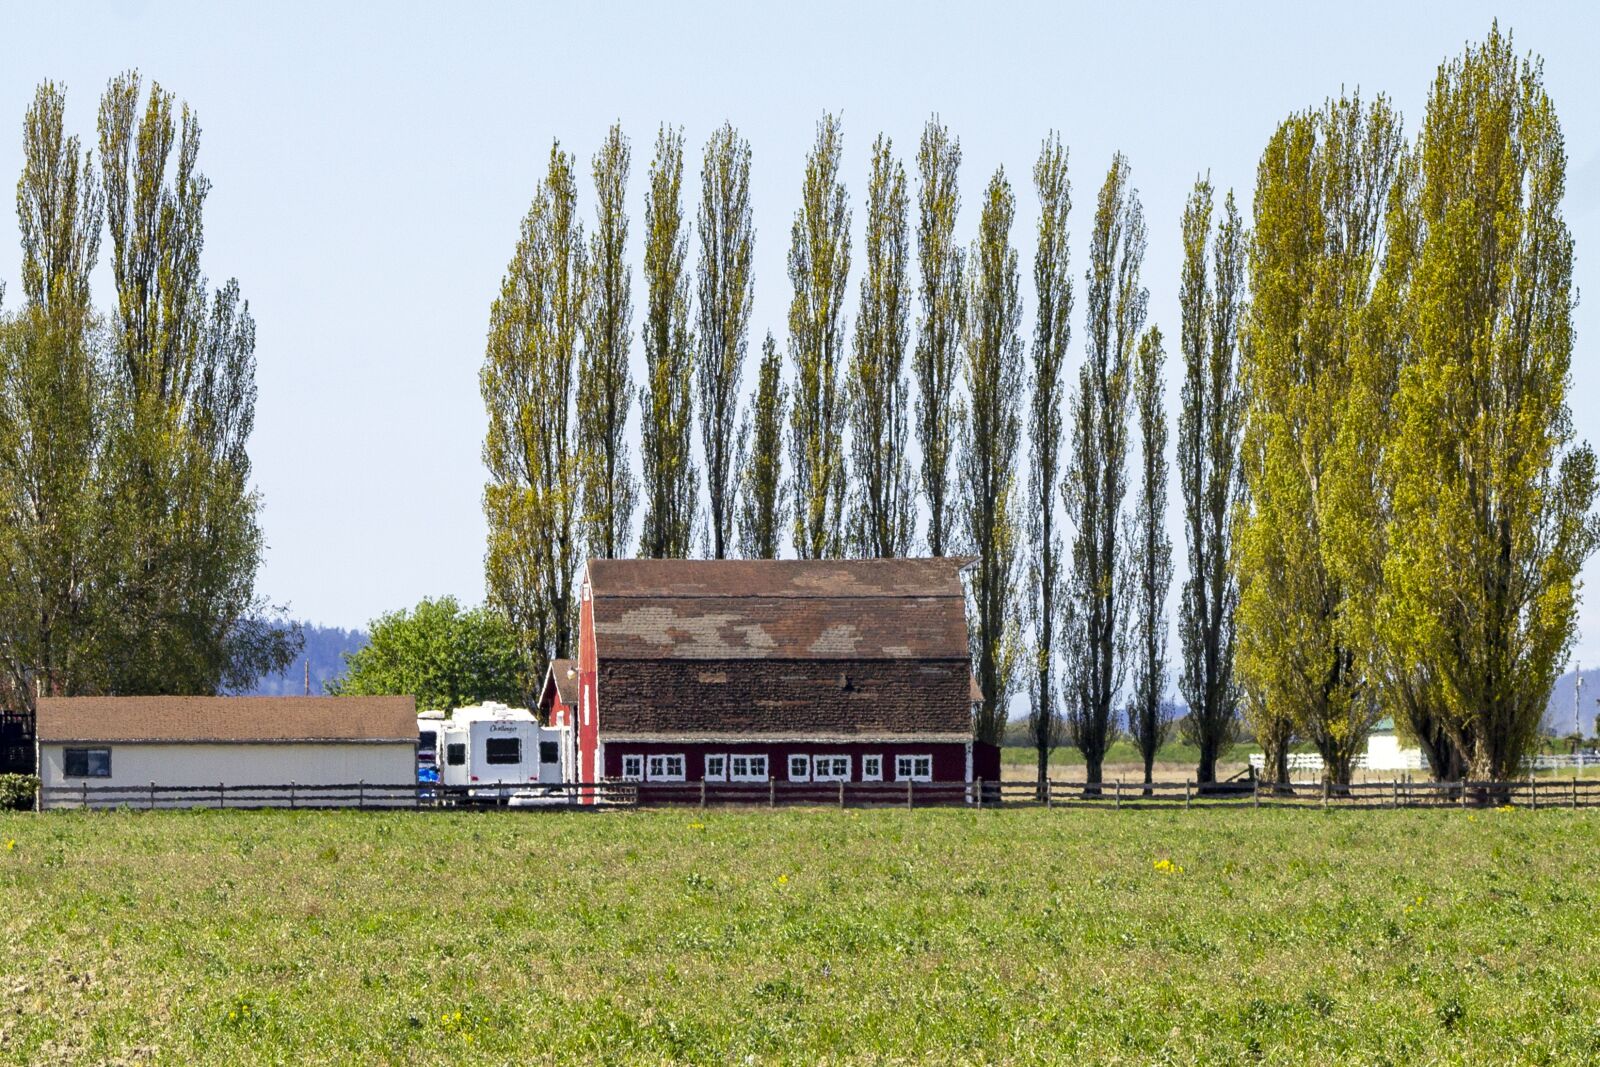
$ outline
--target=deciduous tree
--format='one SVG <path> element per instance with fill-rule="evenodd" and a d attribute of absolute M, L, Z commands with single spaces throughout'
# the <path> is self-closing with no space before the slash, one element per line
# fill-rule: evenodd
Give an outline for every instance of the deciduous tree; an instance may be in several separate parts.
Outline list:
<path fill-rule="evenodd" d="M 345 653 L 345 671 L 325 687 L 331 695 L 414 695 L 419 710 L 450 710 L 492 701 L 515 704 L 525 699 L 522 660 L 515 631 L 504 616 L 484 606 L 463 611 L 455 598 L 447 596 L 436 599 L 423 598 L 413 609 L 390 612 L 370 621 L 368 643 L 354 653 Z"/>
<path fill-rule="evenodd" d="M 919 177 L 917 238 L 920 275 L 920 306 L 913 366 L 919 390 L 916 405 L 916 434 L 921 452 L 920 485 L 929 510 L 926 544 L 932 556 L 947 555 L 957 513 L 950 500 L 949 467 L 960 413 L 955 392 L 960 340 L 965 318 L 964 254 L 954 233 L 960 203 L 958 180 L 961 157 L 960 144 L 935 115 L 925 125 L 917 157 Z"/>
<path fill-rule="evenodd" d="M 1152 782 L 1155 755 L 1171 733 L 1171 704 L 1166 700 L 1168 626 L 1165 608 L 1172 576 L 1171 543 L 1165 529 L 1167 497 L 1166 430 L 1163 393 L 1164 353 L 1161 332 L 1150 326 L 1140 339 L 1133 377 L 1133 398 L 1140 434 L 1141 454 L 1137 498 L 1128 537 L 1132 557 L 1133 663 L 1132 697 L 1127 712 L 1129 734 L 1142 757 L 1145 784 Z"/>
<path fill-rule="evenodd" d="M 907 280 L 910 254 L 906 178 L 903 166 L 892 156 L 892 142 L 880 134 L 873 147 L 868 196 L 865 270 L 862 277 L 855 327 L 855 343 L 846 384 L 852 434 L 851 462 L 850 547 L 861 557 L 901 557 L 909 551 L 913 530 L 914 494 L 910 464 L 906 454 L 908 387 L 902 372 L 908 336 L 909 289 Z"/>
<path fill-rule="evenodd" d="M 782 478 L 782 447 L 787 393 L 781 377 L 782 359 L 770 330 L 764 340 L 752 413 L 747 411 L 740 430 L 741 452 L 739 543 L 741 556 L 748 559 L 776 559 L 779 555 L 783 530 L 789 519 Z"/>
<path fill-rule="evenodd" d="M 841 526 L 846 475 L 845 446 L 846 407 L 840 386 L 846 331 L 843 307 L 850 263 L 848 194 L 838 176 L 842 153 L 842 129 L 838 117 L 828 113 L 818 124 L 814 146 L 807 159 L 801 206 L 793 222 L 788 271 L 794 290 L 789 313 L 791 359 L 795 368 L 791 413 L 791 459 L 794 547 L 800 559 L 819 559 L 838 555 L 844 544 Z"/>

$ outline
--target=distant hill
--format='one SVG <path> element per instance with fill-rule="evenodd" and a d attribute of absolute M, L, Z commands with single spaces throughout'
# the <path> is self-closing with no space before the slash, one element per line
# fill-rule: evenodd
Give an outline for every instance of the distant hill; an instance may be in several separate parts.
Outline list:
<path fill-rule="evenodd" d="M 1572 733 L 1574 726 L 1574 695 L 1575 673 L 1569 672 L 1557 679 L 1547 703 L 1542 726 L 1545 732 L 1563 736 Z M 1596 702 L 1600 695 L 1600 668 L 1583 670 L 1581 699 L 1577 714 L 1582 733 L 1586 736 L 1594 736 L 1596 732 L 1596 716 L 1600 709 Z"/>
<path fill-rule="evenodd" d="M 368 635 L 365 631 L 319 626 L 304 621 L 301 625 L 305 641 L 304 648 L 299 658 L 283 672 L 261 678 L 254 687 L 234 695 L 286 696 L 301 695 L 306 692 L 306 672 L 309 663 L 310 695 L 324 695 L 326 683 L 341 675 L 345 669 L 344 654 L 353 652 L 367 645 Z"/>

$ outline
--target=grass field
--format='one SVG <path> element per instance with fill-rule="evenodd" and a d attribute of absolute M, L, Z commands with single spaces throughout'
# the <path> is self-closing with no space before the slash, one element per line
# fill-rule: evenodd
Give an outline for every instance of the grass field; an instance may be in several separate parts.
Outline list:
<path fill-rule="evenodd" d="M 1578 1063 L 1600 1058 L 1600 880 L 1594 872 L 1600 813 L 1563 811 L 1031 811 L 670 810 L 596 814 L 201 812 L 0 815 L 0 1060 L 23 1063 L 992 1063 Z"/>

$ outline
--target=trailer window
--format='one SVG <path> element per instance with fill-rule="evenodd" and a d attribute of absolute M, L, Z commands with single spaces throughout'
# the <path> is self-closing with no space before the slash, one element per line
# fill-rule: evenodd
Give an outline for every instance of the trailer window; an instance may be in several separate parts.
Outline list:
<path fill-rule="evenodd" d="M 487 738 L 485 750 L 486 762 L 491 765 L 517 764 L 521 762 L 521 738 Z"/>
<path fill-rule="evenodd" d="M 466 761 L 466 743 L 450 743 L 446 745 L 447 765 L 452 766 L 463 766 Z"/>
<path fill-rule="evenodd" d="M 559 743 L 551 741 L 541 741 L 539 746 L 540 756 L 540 763 L 551 764 L 559 762 L 560 758 Z"/>
<path fill-rule="evenodd" d="M 431 731 L 420 731 L 418 747 L 420 752 L 432 753 L 436 750 L 437 740 L 437 732 Z"/>
<path fill-rule="evenodd" d="M 64 776 L 71 778 L 111 777 L 111 761 L 110 750 L 106 748 L 66 748 L 64 752 Z"/>

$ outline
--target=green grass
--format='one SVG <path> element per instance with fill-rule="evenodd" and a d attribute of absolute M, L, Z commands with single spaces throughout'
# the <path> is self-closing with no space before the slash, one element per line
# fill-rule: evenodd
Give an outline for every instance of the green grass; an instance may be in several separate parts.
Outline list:
<path fill-rule="evenodd" d="M 1600 1056 L 1600 883 L 1592 868 L 1600 814 L 1584 811 L 1031 811 L 655 811 L 601 814 L 153 813 L 0 815 L 0 1059 L 21 1063 L 925 1063 L 1588 1063 Z"/>
<path fill-rule="evenodd" d="M 1157 750 L 1157 762 L 1178 763 L 1197 763 L 1199 754 L 1197 747 L 1180 742 L 1171 742 Z M 1136 764 L 1142 762 L 1142 758 L 1133 743 L 1124 739 L 1113 742 L 1109 749 L 1104 762 L 1108 764 Z M 1037 753 L 1030 747 L 1008 746 L 1000 749 L 1003 764 L 1018 764 L 1032 767 L 1036 765 Z M 1063 745 L 1052 751 L 1051 766 L 1082 767 L 1084 763 L 1082 753 L 1070 745 Z M 1228 759 L 1243 762 L 1251 748 L 1235 746 L 1229 753 Z"/>

